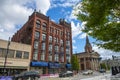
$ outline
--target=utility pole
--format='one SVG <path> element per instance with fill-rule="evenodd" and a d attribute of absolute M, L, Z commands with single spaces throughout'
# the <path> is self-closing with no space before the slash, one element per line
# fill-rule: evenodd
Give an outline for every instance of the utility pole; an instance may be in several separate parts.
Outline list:
<path fill-rule="evenodd" d="M 2 75 L 5 75 L 6 67 L 7 57 L 9 50 L 10 40 L 10 36 L 9 38 L 7 46 L 7 49 L 5 57 L 4 65 L 4 69 L 2 70 L 4 70 L 4 74 Z"/>

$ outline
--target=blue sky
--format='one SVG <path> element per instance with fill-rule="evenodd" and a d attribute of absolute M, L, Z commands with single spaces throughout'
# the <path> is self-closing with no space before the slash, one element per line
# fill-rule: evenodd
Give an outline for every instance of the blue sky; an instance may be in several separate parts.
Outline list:
<path fill-rule="evenodd" d="M 76 4 L 81 1 L 79 0 L 2 0 L 0 3 L 1 7 L 0 8 L 1 11 L 0 16 L 0 39 L 4 39 L 7 40 L 9 36 L 10 37 L 18 30 L 22 27 L 22 26 L 28 19 L 29 15 L 31 15 L 35 8 L 38 12 L 40 10 L 42 13 L 51 18 L 51 20 L 57 23 L 59 23 L 58 22 L 60 18 L 64 18 L 67 22 L 71 22 L 72 32 L 73 53 L 78 52 L 84 52 L 85 40 L 86 34 L 81 31 L 82 28 L 84 28 L 84 22 L 82 23 L 81 21 L 77 20 L 76 16 L 74 16 L 74 12 L 73 8 L 75 4 Z M 120 53 L 115 53 L 109 50 L 104 50 L 106 49 L 99 48 L 95 45 L 93 45 L 93 42 L 96 40 L 89 36 L 89 41 L 90 41 L 93 47 L 93 50 L 97 51 L 104 59 L 109 58 L 114 54 L 115 55 L 119 55 Z"/>

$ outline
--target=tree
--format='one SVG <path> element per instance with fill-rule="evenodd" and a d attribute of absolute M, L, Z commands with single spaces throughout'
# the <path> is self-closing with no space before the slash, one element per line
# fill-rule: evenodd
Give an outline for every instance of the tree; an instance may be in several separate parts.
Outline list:
<path fill-rule="evenodd" d="M 101 63 L 100 66 L 101 69 L 107 69 L 106 66 L 106 64 L 105 63 Z"/>
<path fill-rule="evenodd" d="M 74 11 L 76 13 L 73 13 L 77 16 L 78 20 L 79 20 L 86 23 L 85 26 L 82 31 L 86 33 L 96 39 L 96 41 L 94 43 L 100 47 L 118 52 L 120 51 L 120 0 L 81 0 L 81 2 L 80 2 L 75 6 Z"/>
<path fill-rule="evenodd" d="M 74 55 L 73 54 L 71 58 L 72 70 L 78 71 L 80 68 L 78 60 L 78 58 Z"/>

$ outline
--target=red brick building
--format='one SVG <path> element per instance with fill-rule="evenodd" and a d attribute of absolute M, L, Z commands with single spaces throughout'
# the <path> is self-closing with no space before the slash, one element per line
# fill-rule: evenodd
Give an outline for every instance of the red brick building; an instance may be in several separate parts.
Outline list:
<path fill-rule="evenodd" d="M 24 24 L 22 28 L 15 33 L 12 38 L 12 41 L 21 43 L 30 44 L 32 46 L 31 49 L 31 57 L 30 67 L 31 69 L 35 69 L 39 71 L 40 71 L 41 74 L 52 73 L 57 73 L 62 70 L 69 69 L 71 68 L 70 59 L 71 59 L 72 51 L 72 39 L 71 24 L 66 22 L 64 19 L 60 19 L 58 24 L 52 21 L 51 21 L 49 17 L 42 14 L 42 13 L 34 11 L 32 15 L 30 16 L 29 17 L 28 21 Z"/>

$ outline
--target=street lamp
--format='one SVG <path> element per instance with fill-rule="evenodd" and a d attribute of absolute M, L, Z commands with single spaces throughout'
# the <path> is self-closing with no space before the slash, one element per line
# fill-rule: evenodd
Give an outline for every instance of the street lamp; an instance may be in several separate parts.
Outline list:
<path fill-rule="evenodd" d="M 4 69 L 2 70 L 4 70 L 4 74 L 2 75 L 5 75 L 6 65 L 7 60 L 7 56 L 9 51 L 10 40 L 10 36 L 8 42 L 7 47 L 7 51 L 5 57 L 4 65 Z"/>

